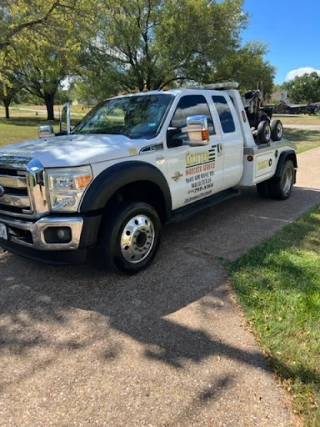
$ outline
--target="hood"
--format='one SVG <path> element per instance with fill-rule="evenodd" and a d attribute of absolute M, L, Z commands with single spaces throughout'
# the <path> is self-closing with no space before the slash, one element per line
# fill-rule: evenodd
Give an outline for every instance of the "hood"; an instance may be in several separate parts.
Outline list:
<path fill-rule="evenodd" d="M 21 143 L 10 145 L 0 148 L 0 156 L 12 156 L 25 157 L 39 160 L 44 167 L 62 167 L 83 165 L 106 161 L 130 156 L 130 150 L 135 149 L 138 153 L 142 147 L 148 145 L 148 141 L 144 140 L 134 140 L 122 135 L 89 135 L 71 135 L 33 140 Z"/>

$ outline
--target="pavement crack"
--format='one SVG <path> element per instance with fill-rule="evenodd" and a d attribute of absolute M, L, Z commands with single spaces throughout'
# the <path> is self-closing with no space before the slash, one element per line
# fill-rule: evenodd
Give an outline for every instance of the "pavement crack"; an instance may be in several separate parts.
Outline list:
<path fill-rule="evenodd" d="M 209 252 L 199 249 L 193 247 L 185 246 L 183 249 L 184 251 L 190 255 L 199 257 L 216 261 L 223 262 L 227 261 L 226 259 L 220 256 L 217 256 Z"/>

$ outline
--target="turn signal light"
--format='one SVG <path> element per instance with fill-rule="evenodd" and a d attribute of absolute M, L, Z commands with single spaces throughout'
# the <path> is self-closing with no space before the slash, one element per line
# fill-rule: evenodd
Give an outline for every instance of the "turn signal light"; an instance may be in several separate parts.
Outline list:
<path fill-rule="evenodd" d="M 201 132 L 202 136 L 202 140 L 205 141 L 209 140 L 209 131 L 207 130 L 202 130 Z"/>
<path fill-rule="evenodd" d="M 253 160 L 253 156 L 249 155 L 248 157 L 247 155 L 247 160 L 250 162 L 254 161 Z"/>
<path fill-rule="evenodd" d="M 81 189 L 82 189 L 86 188 L 91 181 L 92 180 L 92 176 L 90 175 L 81 175 L 77 177 L 76 176 L 76 180 L 78 184 L 78 188 Z"/>

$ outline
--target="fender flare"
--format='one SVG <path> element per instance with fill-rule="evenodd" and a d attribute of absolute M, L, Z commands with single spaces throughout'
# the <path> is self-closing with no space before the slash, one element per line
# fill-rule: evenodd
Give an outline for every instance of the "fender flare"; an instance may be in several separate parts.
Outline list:
<path fill-rule="evenodd" d="M 274 178 L 278 178 L 280 179 L 283 166 L 286 161 L 287 160 L 291 160 L 293 163 L 295 169 L 298 167 L 296 154 L 295 150 L 291 149 L 292 150 L 287 150 L 282 152 L 280 155 L 276 170 L 274 177 Z"/>
<path fill-rule="evenodd" d="M 107 203 L 116 192 L 125 185 L 140 181 L 147 181 L 157 185 L 163 194 L 165 206 L 166 217 L 169 218 L 172 208 L 171 193 L 166 179 L 160 170 L 151 164 L 140 161 L 126 161 L 109 167 L 98 175 L 90 185 L 84 196 L 80 206 L 80 213 L 86 213 L 96 211 L 103 210 Z"/>

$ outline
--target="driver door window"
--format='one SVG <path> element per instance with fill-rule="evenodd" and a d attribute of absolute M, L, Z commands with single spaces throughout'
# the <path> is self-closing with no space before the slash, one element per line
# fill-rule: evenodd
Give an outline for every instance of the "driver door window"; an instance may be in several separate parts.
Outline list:
<path fill-rule="evenodd" d="M 190 116 L 200 115 L 204 115 L 207 117 L 209 133 L 210 135 L 214 135 L 215 133 L 213 122 L 209 109 L 207 102 L 204 96 L 200 95 L 187 95 L 182 97 L 179 102 L 173 117 L 170 124 L 170 128 L 175 128 L 181 130 L 187 125 L 187 118 Z M 187 141 L 188 137 L 187 133 L 182 133 L 177 134 L 175 138 L 183 141 Z"/>

